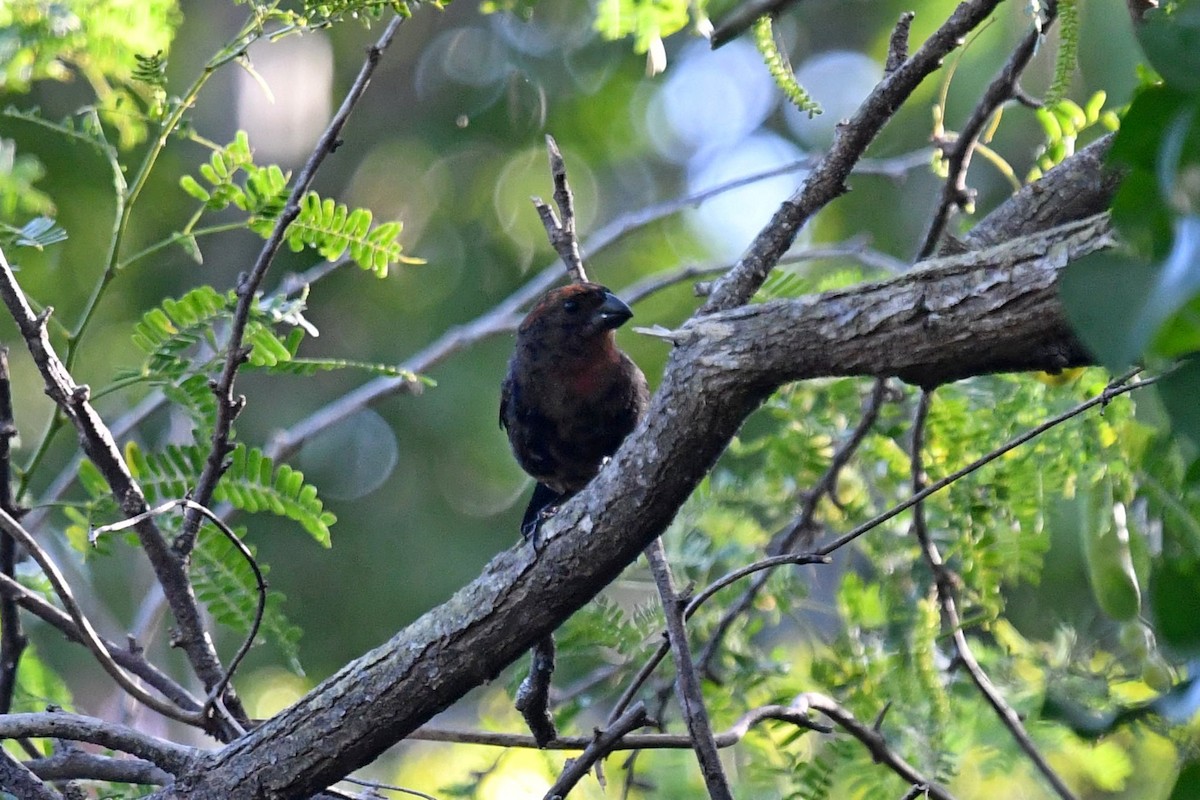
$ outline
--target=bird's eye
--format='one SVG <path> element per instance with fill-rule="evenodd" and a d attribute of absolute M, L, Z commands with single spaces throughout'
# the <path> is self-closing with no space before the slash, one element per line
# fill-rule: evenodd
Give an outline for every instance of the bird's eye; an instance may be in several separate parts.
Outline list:
<path fill-rule="evenodd" d="M 573 299 L 569 299 L 563 302 L 563 309 L 569 313 L 573 313 L 577 311 L 579 307 L 578 301 Z"/>

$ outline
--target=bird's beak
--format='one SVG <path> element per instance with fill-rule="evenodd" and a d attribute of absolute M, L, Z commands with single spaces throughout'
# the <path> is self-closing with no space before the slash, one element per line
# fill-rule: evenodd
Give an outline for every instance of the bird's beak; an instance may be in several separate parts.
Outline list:
<path fill-rule="evenodd" d="M 626 303 L 611 292 L 606 292 L 604 302 L 596 311 L 597 318 L 604 328 L 611 329 L 618 328 L 633 316 L 633 312 Z"/>

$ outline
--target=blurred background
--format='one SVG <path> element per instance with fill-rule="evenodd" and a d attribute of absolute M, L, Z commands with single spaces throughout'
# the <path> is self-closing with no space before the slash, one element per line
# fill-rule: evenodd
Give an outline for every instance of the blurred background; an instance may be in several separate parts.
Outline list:
<path fill-rule="evenodd" d="M 633 212 L 818 154 L 880 76 L 890 30 L 909 0 L 806 0 L 786 11 L 776 25 L 800 81 L 826 109 L 813 120 L 787 106 L 746 36 L 714 52 L 703 39 L 684 33 L 666 39 L 667 71 L 652 78 L 630 41 L 605 41 L 593 30 L 594 8 L 578 0 L 548 0 L 508 13 L 484 14 L 473 0 L 458 0 L 444 9 L 422 8 L 405 22 L 314 187 L 320 194 L 404 223 L 404 252 L 426 263 L 400 266 L 381 282 L 350 266 L 313 285 L 308 316 L 321 334 L 306 341 L 301 354 L 397 363 L 486 311 L 555 260 L 529 196 L 551 196 L 543 136 L 553 133 L 565 154 L 591 277 L 618 290 L 644 277 L 684 266 L 731 263 L 805 175 L 797 169 L 746 185 L 624 235 L 602 251 L 587 250 L 588 234 Z M 338 516 L 329 552 L 295 526 L 266 515 L 243 520 L 290 617 L 306 629 L 300 650 L 305 676 L 286 676 L 269 647 L 253 651 L 242 687 L 264 715 L 390 636 L 471 579 L 495 552 L 513 545 L 530 483 L 513 461 L 497 421 L 498 393 L 512 339 L 498 336 L 455 354 L 428 374 L 438 384 L 421 394 L 388 398 L 309 442 L 293 459 Z M 351 23 L 250 48 L 255 75 L 230 64 L 200 94 L 190 125 L 204 137 L 222 145 L 247 130 L 256 162 L 298 171 L 382 27 Z M 911 158 L 912 166 L 894 177 L 863 175 L 803 233 L 797 247 L 859 238 L 901 263 L 912 260 L 934 204 L 938 183 L 927 165 L 934 109 L 948 74 L 945 69 L 922 86 L 868 152 L 875 159 Z M 103 161 L 85 148 L 11 120 L 0 120 L 0 134 L 46 165 L 40 187 L 55 199 L 68 242 L 21 258 L 25 290 L 64 320 L 75 320 L 97 278 L 109 230 L 95 225 L 97 205 L 111 205 L 111 178 Z M 132 322 L 162 299 L 204 283 L 230 289 L 261 248 L 260 238 L 245 232 L 202 239 L 202 265 L 176 247 L 144 260 L 119 278 L 79 359 L 76 378 L 98 388 L 141 359 L 129 339 Z M 238 440 L 256 445 L 369 378 L 345 370 L 304 379 L 243 374 L 237 387 L 249 400 L 236 428 Z M 1083 41 L 1105 44 L 1083 49 L 1070 95 L 1080 101 L 1103 87 L 1110 107 L 1125 104 L 1135 84 L 1136 52 L 1123 0 L 1095 0 L 1083 5 Z M 969 44 L 946 90 L 946 127 L 958 127 L 1030 22 L 1027 3 L 1007 3 Z M 133 252 L 178 230 L 197 205 L 176 183 L 209 156 L 199 144 L 171 142 L 137 210 L 126 252 Z M 182 32 L 168 52 L 170 86 L 184 86 L 243 22 L 247 8 L 234 3 L 184 0 Z M 76 573 L 108 601 L 107 631 L 126 630 L 153 582 L 138 553 Z M 9 319 L 3 318 L 0 339 L 12 346 L 18 423 L 26 449 L 45 426 L 50 407 Z M 1043 140 L 1027 109 L 1011 108 L 1021 123 L 1001 126 L 992 147 L 1024 175 Z M 58 119 L 88 100 L 85 85 L 53 83 L 1 99 Z M 634 324 L 673 326 L 698 304 L 687 282 L 636 305 Z M 625 328 L 618 338 L 655 384 L 666 354 L 665 344 Z M 978 158 L 969 178 L 984 212 L 1012 191 L 1006 179 Z M 927 0 L 918 6 L 911 39 L 918 44 L 956 5 L 950 0 Z M 315 254 L 283 252 L 267 277 L 268 288 L 318 262 Z M 154 447 L 187 431 L 160 413 L 138 435 Z M 97 401 L 109 420 L 131 407 L 140 395 L 124 391 Z M 1035 96 L 1049 84 L 1052 61 L 1041 57 L 1023 82 Z M 46 464 L 65 464 L 75 442 L 61 434 Z M 83 653 L 49 635 L 38 646 L 84 661 Z M 57 472 L 46 468 L 34 480 L 34 496 Z M 88 664 L 80 679 L 107 680 Z"/>

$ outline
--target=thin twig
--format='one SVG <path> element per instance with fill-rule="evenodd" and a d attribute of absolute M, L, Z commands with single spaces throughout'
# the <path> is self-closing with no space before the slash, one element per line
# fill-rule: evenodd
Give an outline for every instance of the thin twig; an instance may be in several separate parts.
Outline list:
<path fill-rule="evenodd" d="M 255 577 L 257 594 L 257 606 L 246 636 L 222 677 L 210 691 L 203 708 L 205 714 L 217 704 L 240 664 L 255 641 L 265 613 L 267 598 L 267 582 L 253 554 L 232 529 L 216 514 L 209 509 L 187 498 L 167 502 L 134 517 L 115 523 L 93 529 L 89 535 L 89 543 L 94 544 L 104 533 L 115 532 L 135 526 L 145 517 L 156 516 L 181 507 L 201 514 L 217 527 L 246 561 Z"/>
<path fill-rule="evenodd" d="M 0 600 L 0 714 L 10 713 L 17 682 L 17 674 L 21 656 L 27 644 L 16 602 L 11 598 L 5 597 Z M 11 477 L 11 441 L 17 434 L 13 410 L 7 346 L 0 349 L 0 508 L 16 519 L 22 518 L 22 510 L 17 508 L 13 495 Z M 15 539 L 8 534 L 0 534 L 0 574 L 11 579 L 15 576 L 17 550 Z"/>
<path fill-rule="evenodd" d="M 923 500 L 913 506 L 913 529 L 933 577 L 943 619 L 951 631 L 958 659 L 966 669 L 972 680 L 1025 754 L 1062 800 L 1075 800 L 1075 796 L 1041 754 L 1025 729 L 1017 713 L 1003 698 L 974 656 L 966 637 L 957 608 L 956 599 L 955 578 L 944 562 L 937 546 L 927 529 Z M 913 493 L 918 494 L 925 486 L 922 452 L 925 429 L 931 403 L 932 391 L 922 391 L 914 417 L 910 458 Z"/>
<path fill-rule="evenodd" d="M 648 715 L 644 704 L 638 703 L 611 725 L 594 731 L 593 740 L 577 758 L 568 761 L 558 778 L 544 796 L 544 800 L 561 800 L 566 797 L 573 787 L 588 774 L 592 767 L 611 752 L 628 733 L 647 724 Z"/>
<path fill-rule="evenodd" d="M 34 559 L 48 579 L 55 592 L 72 618 L 86 645 L 109 675 L 130 695 L 148 707 L 171 719 L 193 725 L 202 726 L 204 717 L 200 713 L 183 709 L 174 703 L 146 692 L 113 658 L 110 652 L 80 608 L 67 581 L 55 563 L 32 535 L 5 511 L 0 508 L 0 527 L 17 541 Z"/>
<path fill-rule="evenodd" d="M 937 492 L 1051 429 L 1075 417 L 1096 406 L 1102 406 L 1123 394 L 1156 383 L 1162 376 L 1155 376 L 1131 383 L 1130 379 L 1141 370 L 1134 370 L 1109 384 L 1103 392 L 1029 430 L 956 471 L 929 485 L 908 499 L 881 513 L 814 551 L 813 555 L 828 556 L 860 536 L 903 512 Z"/>
<path fill-rule="evenodd" d="M 886 75 L 898 69 L 908 58 L 909 40 L 911 25 L 915 17 L 915 12 L 908 11 L 901 13 L 890 37 L 887 57 L 884 70 Z"/>
<path fill-rule="evenodd" d="M 337 147 L 342 129 L 364 93 L 383 53 L 390 44 L 405 17 L 396 14 L 389 22 L 377 42 L 368 49 L 365 61 L 341 105 L 320 137 L 299 175 L 285 206 L 279 215 L 249 274 L 239 278 L 237 289 L 238 301 L 230 328 L 224 366 L 213 390 L 217 400 L 217 410 L 208 456 L 192 496 L 200 507 L 209 507 L 218 482 L 228 467 L 226 459 L 233 446 L 230 442 L 233 422 L 244 406 L 244 397 L 234 397 L 233 390 L 237 372 L 248 356 L 244 343 L 245 332 L 257 292 L 283 241 L 286 229 L 299 214 L 302 200 L 309 190 L 321 164 Z M 183 558 L 190 553 L 201 521 L 199 512 L 188 514 L 182 531 L 173 544 L 174 551 Z"/>
<path fill-rule="evenodd" d="M 814 693 L 806 693 L 797 698 L 793 705 L 798 707 L 816 710 L 833 721 L 865 746 L 876 762 L 884 765 L 913 786 L 922 786 L 928 797 L 937 800 L 954 800 L 953 796 L 944 788 L 927 778 L 909 764 L 889 746 L 876 726 L 865 724 L 854 717 L 852 713 L 827 696 Z"/>
<path fill-rule="evenodd" d="M 1012 53 L 999 74 L 995 77 L 974 108 L 946 157 L 948 175 L 943 185 L 940 200 L 917 256 L 918 261 L 933 255 L 955 208 L 963 208 L 973 201 L 972 192 L 966 185 L 966 176 L 975 148 L 988 121 L 998 108 L 1017 97 L 1019 79 L 1038 49 L 1038 45 L 1056 16 L 1058 4 L 1053 0 L 1043 6 L 1045 17 L 1041 24 L 1035 24 Z"/>
<path fill-rule="evenodd" d="M 407 740 L 447 742 L 506 748 L 541 749 L 560 751 L 584 751 L 594 740 L 594 736 L 560 736 L 544 748 L 540 748 L 535 739 L 529 734 L 508 733 L 423 726 L 407 736 Z M 720 750 L 738 744 L 751 729 L 767 721 L 781 721 L 824 733 L 831 732 L 828 727 L 812 722 L 807 715 L 790 706 L 766 705 L 749 710 L 729 728 L 714 735 L 714 741 Z M 628 734 L 610 749 L 618 750 L 692 749 L 692 741 L 688 734 Z"/>
<path fill-rule="evenodd" d="M 546 134 L 546 140 L 550 169 L 554 185 L 554 199 L 559 211 L 558 215 L 539 197 L 531 197 L 532 201 L 543 224 L 550 242 L 559 255 L 573 282 L 579 283 L 588 282 L 579 247 L 572 194 L 566 176 L 565 162 L 553 136 Z"/>
<path fill-rule="evenodd" d="M 675 590 L 671 573 L 661 538 L 656 538 L 645 551 L 663 606 L 669 640 L 676 668 L 676 694 L 709 795 L 714 800 L 733 800 L 717 750 L 700 686 L 699 678 L 690 652 L 680 599 Z"/>
<path fill-rule="evenodd" d="M 398 792 L 427 800 L 438 800 L 434 796 L 412 789 L 396 785 L 373 781 L 347 776 L 342 781 L 376 790 L 382 790 Z"/>
<path fill-rule="evenodd" d="M 827 496 L 836 500 L 836 490 L 839 476 L 878 419 L 887 390 L 887 379 L 876 379 L 856 426 L 835 451 L 825 472 L 806 496 L 800 513 L 783 532 L 775 537 L 767 550 L 767 556 L 777 556 L 791 552 L 801 539 L 811 542 L 811 532 L 817 509 L 823 499 Z M 706 644 L 697 660 L 697 666 L 704 675 L 713 676 L 712 663 L 734 621 L 748 610 L 769 579 L 770 573 L 762 571 L 750 584 L 736 601 L 727 608 L 709 636 Z"/>

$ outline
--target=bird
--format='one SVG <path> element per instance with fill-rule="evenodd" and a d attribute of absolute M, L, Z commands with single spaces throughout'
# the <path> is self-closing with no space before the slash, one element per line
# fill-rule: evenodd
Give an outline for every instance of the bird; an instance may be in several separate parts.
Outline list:
<path fill-rule="evenodd" d="M 518 326 L 514 350 L 501 386 L 499 422 L 505 430 L 518 465 L 537 482 L 521 523 L 522 536 L 537 546 L 537 533 L 543 520 L 554 513 L 561 502 L 582 490 L 635 427 L 648 406 L 649 394 L 645 375 L 632 359 L 617 347 L 614 332 L 634 315 L 630 308 L 605 286 L 589 282 L 581 282 L 550 290 L 537 303 Z"/>

